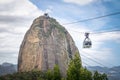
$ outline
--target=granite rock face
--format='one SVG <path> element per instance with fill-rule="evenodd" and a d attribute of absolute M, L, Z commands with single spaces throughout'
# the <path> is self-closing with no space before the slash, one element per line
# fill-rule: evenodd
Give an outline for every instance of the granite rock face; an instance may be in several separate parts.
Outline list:
<path fill-rule="evenodd" d="M 23 41 L 20 48 L 18 60 L 18 71 L 21 72 L 35 70 L 33 69 L 38 70 L 45 71 L 49 69 L 53 69 L 55 64 L 57 64 L 59 66 L 61 73 L 61 74 L 65 75 L 66 73 L 67 67 L 70 60 L 71 59 L 74 57 L 75 53 L 79 53 L 79 52 L 72 38 L 65 28 L 60 25 L 55 19 L 48 17 L 45 16 L 45 15 L 37 18 L 33 21 L 33 23 L 30 28 L 26 33 L 24 37 Z"/>

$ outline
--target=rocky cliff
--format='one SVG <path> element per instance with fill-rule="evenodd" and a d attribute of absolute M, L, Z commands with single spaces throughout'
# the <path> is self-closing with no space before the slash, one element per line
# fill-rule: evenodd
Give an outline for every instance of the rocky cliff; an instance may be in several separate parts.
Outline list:
<path fill-rule="evenodd" d="M 53 68 L 56 63 L 59 67 L 62 74 L 64 75 L 66 72 L 67 67 L 70 60 L 71 59 L 73 58 L 75 53 L 79 53 L 79 52 L 72 38 L 65 28 L 59 24 L 56 20 L 45 15 L 43 16 L 41 16 L 34 20 L 33 23 L 30 28 L 26 33 L 20 48 L 18 60 L 18 71 L 22 72 L 25 71 L 36 70 L 40 70 L 45 71 L 49 69 L 53 69 Z"/>

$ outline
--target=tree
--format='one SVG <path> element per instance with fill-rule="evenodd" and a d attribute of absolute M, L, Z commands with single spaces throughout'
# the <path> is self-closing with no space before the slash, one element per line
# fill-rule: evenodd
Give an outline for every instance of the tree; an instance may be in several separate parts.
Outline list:
<path fill-rule="evenodd" d="M 58 65 L 55 65 L 53 71 L 53 76 L 54 74 L 53 79 L 54 80 L 61 80 L 61 76 L 60 72 L 59 67 Z"/>
<path fill-rule="evenodd" d="M 68 67 L 67 74 L 67 80 L 93 80 L 92 73 L 88 70 L 86 69 L 88 68 L 83 68 L 81 64 L 81 61 L 78 53 L 76 53 L 74 58 L 70 61 L 70 63 Z"/>
<path fill-rule="evenodd" d="M 92 80 L 92 73 L 88 70 L 86 69 L 88 68 L 81 68 L 80 73 L 80 80 Z"/>
<path fill-rule="evenodd" d="M 80 80 L 80 73 L 81 65 L 81 61 L 79 55 L 79 53 L 76 53 L 74 58 L 70 61 L 70 63 L 68 67 L 67 74 L 67 80 Z"/>
<path fill-rule="evenodd" d="M 52 80 L 53 78 L 53 72 L 50 70 L 49 69 L 46 73 L 46 79 L 48 80 Z"/>
<path fill-rule="evenodd" d="M 96 80 L 100 80 L 99 76 L 101 75 L 97 72 L 99 71 L 95 71 L 94 74 L 93 79 Z"/>
<path fill-rule="evenodd" d="M 94 73 L 93 79 L 96 80 L 108 80 L 107 76 L 104 72 L 104 74 L 101 74 L 96 71 Z"/>
<path fill-rule="evenodd" d="M 102 74 L 101 78 L 102 76 L 102 80 L 108 80 L 108 78 L 106 74 L 104 74 L 106 73 Z"/>

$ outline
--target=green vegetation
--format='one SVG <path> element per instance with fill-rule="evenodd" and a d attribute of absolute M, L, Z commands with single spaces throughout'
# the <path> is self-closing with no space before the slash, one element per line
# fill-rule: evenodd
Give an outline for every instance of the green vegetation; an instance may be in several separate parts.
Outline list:
<path fill-rule="evenodd" d="M 65 32 L 65 28 L 56 21 L 55 19 L 51 18 L 50 21 L 52 27 L 55 28 L 59 29 L 60 32 L 64 33 Z"/>
<path fill-rule="evenodd" d="M 81 62 L 78 54 L 76 54 L 74 59 L 71 60 L 67 71 L 67 80 L 80 80 L 80 75 L 81 63 L 79 62 Z"/>
<path fill-rule="evenodd" d="M 69 67 L 67 71 L 67 78 L 65 79 L 70 80 L 108 80 L 107 75 L 105 74 L 101 74 L 96 71 L 92 74 L 92 72 L 91 72 L 85 68 L 83 68 L 80 62 L 81 62 L 80 59 L 79 54 L 78 56 L 78 52 L 75 56 L 76 57 L 72 60 L 71 61 L 69 65 Z"/>
<path fill-rule="evenodd" d="M 104 72 L 104 74 L 101 74 L 96 71 L 94 73 L 93 79 L 96 80 L 108 80 L 107 76 Z"/>
<path fill-rule="evenodd" d="M 57 65 L 56 64 L 53 70 L 49 70 L 46 72 L 37 71 L 21 72 L 16 73 L 12 74 L 10 74 L 3 76 L 0 77 L 0 80 L 108 80 L 107 75 L 105 74 L 101 74 L 96 71 L 92 74 L 90 71 L 85 68 L 82 67 L 79 55 L 77 54 L 79 53 L 77 53 L 74 58 L 70 61 L 70 63 L 68 67 L 67 74 L 66 78 L 63 78 L 60 73 L 59 66 Z"/>
<path fill-rule="evenodd" d="M 52 31 L 52 29 L 56 31 L 56 33 L 58 33 L 57 37 L 58 36 L 57 40 L 58 39 L 63 39 L 67 36 L 64 35 L 67 33 L 66 29 L 55 20 L 56 19 L 51 18 L 49 19 L 50 23 L 51 30 L 49 31 Z M 50 33 L 49 32 L 49 34 L 50 34 Z"/>
<path fill-rule="evenodd" d="M 53 72 L 53 80 L 61 80 L 61 76 L 60 72 L 59 67 L 58 65 L 55 65 Z"/>
<path fill-rule="evenodd" d="M 27 72 L 19 72 L 12 74 L 10 74 L 3 76 L 0 77 L 0 80 L 44 80 L 45 78 L 45 74 L 43 72 L 37 71 L 31 71 Z"/>

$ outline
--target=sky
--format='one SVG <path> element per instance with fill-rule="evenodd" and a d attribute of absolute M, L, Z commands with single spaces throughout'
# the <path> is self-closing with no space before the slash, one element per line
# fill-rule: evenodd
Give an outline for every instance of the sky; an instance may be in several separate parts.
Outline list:
<path fill-rule="evenodd" d="M 118 12 L 120 12 L 120 0 L 0 0 L 0 64 L 7 62 L 15 64 L 17 64 L 19 49 L 21 43 L 27 30 L 29 29 L 34 19 L 42 15 L 46 12 L 50 15 L 49 16 L 54 18 L 62 25 L 66 28 L 73 38 L 74 41 L 79 50 L 83 66 L 98 66 L 107 67 L 120 66 L 120 50 L 119 52 L 120 46 L 120 31 L 108 32 L 105 31 L 117 30 L 115 29 L 120 30 L 120 22 L 119 24 L 120 18 L 120 14 L 97 19 L 73 24 L 65 24 L 67 23 L 96 17 Z M 86 49 L 82 48 L 83 43 L 84 38 L 85 39 L 84 33 L 89 31 L 90 35 L 89 36 L 92 42 L 92 48 Z M 100 32 L 104 31 L 103 32 L 105 33 L 98 33 Z"/>

